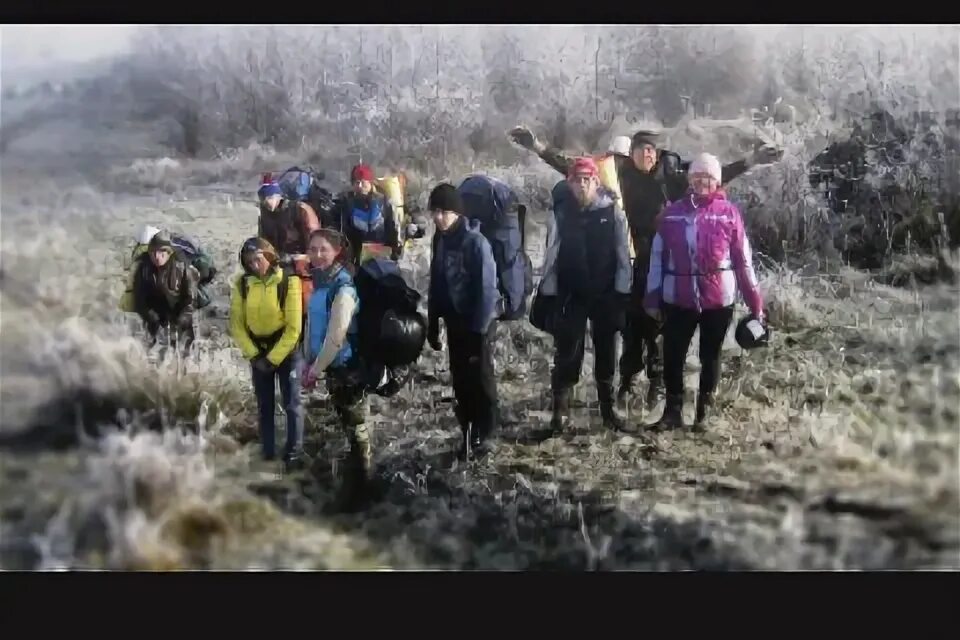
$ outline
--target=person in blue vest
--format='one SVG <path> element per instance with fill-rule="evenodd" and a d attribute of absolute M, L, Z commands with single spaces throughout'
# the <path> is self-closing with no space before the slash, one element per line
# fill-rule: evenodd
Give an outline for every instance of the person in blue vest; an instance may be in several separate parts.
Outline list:
<path fill-rule="evenodd" d="M 441 183 L 430 193 L 428 205 L 437 229 L 434 235 L 428 301 L 428 328 L 427 339 L 434 350 L 442 350 L 439 334 L 441 318 L 446 329 L 452 384 L 456 401 L 455 413 L 461 428 L 463 438 L 458 456 L 464 460 L 470 452 L 479 458 L 487 452 L 486 442 L 495 430 L 498 420 L 498 400 L 493 357 L 493 346 L 496 335 L 496 320 L 503 305 L 497 282 L 497 270 L 490 242 L 479 232 L 479 221 L 465 219 L 463 202 L 456 188 L 448 183 Z"/>
<path fill-rule="evenodd" d="M 349 491 L 365 488 L 372 469 L 372 452 L 367 424 L 366 391 L 357 342 L 358 334 L 357 317 L 360 307 L 359 297 L 354 282 L 350 246 L 344 235 L 333 229 L 323 229 L 312 232 L 308 247 L 314 289 L 309 299 L 305 335 L 305 348 L 308 362 L 312 363 L 307 375 L 307 385 L 311 386 L 318 377 L 325 374 L 327 388 L 341 424 L 346 432 L 350 445 L 350 464 L 347 487 Z"/>
<path fill-rule="evenodd" d="M 358 267 L 364 254 L 364 245 L 382 245 L 389 250 L 390 256 L 378 255 L 398 261 L 402 252 L 402 242 L 393 207 L 385 196 L 374 189 L 375 176 L 371 166 L 360 163 L 351 170 L 351 189 L 340 196 L 334 208 L 333 217 L 339 230 L 345 235 L 352 249 L 354 265 Z"/>

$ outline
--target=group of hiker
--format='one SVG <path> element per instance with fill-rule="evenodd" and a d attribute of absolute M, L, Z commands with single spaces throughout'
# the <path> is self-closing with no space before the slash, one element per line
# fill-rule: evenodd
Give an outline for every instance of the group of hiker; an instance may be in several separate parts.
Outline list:
<path fill-rule="evenodd" d="M 606 155 L 574 158 L 541 143 L 528 129 L 516 128 L 510 134 L 515 142 L 533 151 L 565 176 L 553 189 L 553 209 L 549 212 L 543 274 L 536 289 L 525 245 L 525 207 L 508 184 L 486 175 L 471 175 L 458 186 L 444 181 L 429 193 L 428 209 L 434 225 L 426 317 L 419 310 L 420 295 L 404 281 L 397 264 L 406 242 L 424 237 L 424 223 L 409 222 L 402 203 L 382 192 L 371 168 L 363 163 L 352 168 L 350 189 L 334 199 L 308 173 L 295 167 L 276 180 L 265 174 L 258 192 L 260 207 L 258 234 L 242 243 L 238 258 L 243 271 L 231 284 L 230 333 L 250 365 L 258 407 L 262 457 L 275 460 L 275 385 L 278 380 L 288 427 L 282 460 L 288 470 L 303 466 L 303 414 L 300 390 L 324 376 L 331 401 L 350 443 L 350 485 L 362 489 L 373 470 L 366 402 L 369 393 L 390 396 L 398 390 L 426 343 L 439 352 L 441 322 L 445 332 L 457 419 L 462 431 L 460 458 L 483 455 L 500 419 L 493 353 L 498 323 L 526 320 L 554 337 L 552 429 L 563 430 L 569 418 L 571 390 L 580 379 L 588 320 L 595 354 L 594 374 L 603 424 L 616 430 L 627 427 L 615 404 L 630 394 L 637 374 L 645 368 L 649 382 L 645 400 L 651 409 L 665 389 L 666 403 L 658 428 L 683 428 L 683 366 L 694 331 L 699 327 L 702 369 L 694 427 L 705 428 L 719 379 L 720 353 L 739 290 L 751 313 L 736 329 L 742 346 L 760 345 L 767 336 L 763 305 L 740 212 L 721 187 L 754 164 L 776 159 L 767 149 L 723 168 L 713 155 L 702 153 L 689 163 L 659 147 L 651 131 L 614 139 Z M 128 281 L 132 305 L 153 337 L 160 323 L 193 338 L 191 323 L 200 271 L 175 251 L 169 233 L 154 230 Z M 615 397 L 616 334 L 624 336 L 619 389 Z M 663 335 L 663 359 L 656 342 Z"/>

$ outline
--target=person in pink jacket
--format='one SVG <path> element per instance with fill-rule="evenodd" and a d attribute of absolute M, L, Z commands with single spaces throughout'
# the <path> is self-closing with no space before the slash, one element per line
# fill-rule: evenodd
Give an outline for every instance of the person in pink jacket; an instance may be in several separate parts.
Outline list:
<path fill-rule="evenodd" d="M 695 330 L 700 329 L 699 355 L 702 367 L 696 409 L 695 430 L 702 430 L 713 402 L 720 372 L 721 346 L 731 322 L 738 290 L 753 315 L 764 324 L 763 304 L 752 262 L 752 253 L 740 212 L 720 188 L 722 167 L 715 156 L 703 152 L 692 163 L 689 171 L 691 188 L 684 197 L 669 204 L 660 215 L 652 245 L 644 307 L 650 316 L 664 321 L 663 346 L 666 405 L 657 427 L 682 428 L 684 361 Z"/>

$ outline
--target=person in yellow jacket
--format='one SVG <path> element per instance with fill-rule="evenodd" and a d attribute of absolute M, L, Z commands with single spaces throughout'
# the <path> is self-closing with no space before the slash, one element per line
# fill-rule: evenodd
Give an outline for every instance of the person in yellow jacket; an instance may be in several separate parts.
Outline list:
<path fill-rule="evenodd" d="M 243 243 L 239 256 L 244 272 L 234 281 L 231 294 L 230 331 L 245 358 L 251 362 L 253 385 L 257 400 L 263 460 L 272 461 L 275 457 L 275 380 L 279 379 L 280 390 L 287 418 L 287 427 L 283 461 L 288 471 L 303 465 L 303 413 L 300 397 L 302 352 L 298 347 L 302 329 L 302 302 L 299 278 L 286 276 L 279 264 L 276 249 L 263 238 L 250 238 Z"/>

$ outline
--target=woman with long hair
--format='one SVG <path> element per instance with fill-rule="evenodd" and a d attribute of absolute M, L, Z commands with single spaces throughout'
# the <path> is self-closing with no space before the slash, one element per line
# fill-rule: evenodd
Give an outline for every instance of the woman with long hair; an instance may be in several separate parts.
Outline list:
<path fill-rule="evenodd" d="M 349 243 L 344 235 L 334 229 L 321 229 L 311 233 L 308 250 L 314 289 L 308 303 L 305 348 L 307 360 L 311 365 L 307 373 L 308 385 L 325 373 L 328 392 L 350 444 L 349 487 L 358 491 L 367 485 L 372 468 L 372 453 L 367 425 L 366 386 L 358 351 L 357 315 L 360 308 L 359 297 L 353 279 L 354 267 Z"/>
<path fill-rule="evenodd" d="M 299 278 L 287 276 L 280 267 L 276 250 L 266 239 L 250 238 L 243 243 L 238 256 L 244 271 L 234 282 L 231 294 L 230 331 L 245 358 L 251 362 L 252 378 L 258 406 L 260 432 L 263 460 L 272 461 L 275 456 L 275 384 L 278 379 L 287 419 L 287 428 L 283 462 L 288 470 L 302 466 L 303 417 L 300 399 L 300 373 L 302 357 L 298 345 L 302 328 L 302 304 Z"/>

